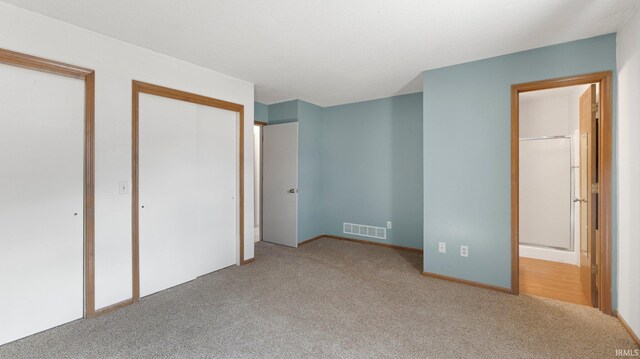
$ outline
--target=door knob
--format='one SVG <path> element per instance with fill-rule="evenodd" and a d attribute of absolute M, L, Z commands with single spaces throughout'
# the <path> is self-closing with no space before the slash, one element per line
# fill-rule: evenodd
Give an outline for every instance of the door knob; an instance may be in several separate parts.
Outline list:
<path fill-rule="evenodd" d="M 588 202 L 584 199 L 582 199 L 575 197 L 573 198 L 573 202 L 586 202 L 584 203 Z"/>

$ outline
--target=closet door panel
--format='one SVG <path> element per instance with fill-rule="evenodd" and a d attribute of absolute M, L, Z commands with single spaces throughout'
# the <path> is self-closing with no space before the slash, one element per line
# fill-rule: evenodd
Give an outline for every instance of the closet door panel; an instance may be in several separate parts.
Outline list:
<path fill-rule="evenodd" d="M 139 211 L 140 269 L 141 297 L 191 280 L 201 275 L 236 263 L 236 212 L 237 146 L 236 113 L 163 97 L 141 94 L 139 109 Z"/>
<path fill-rule="evenodd" d="M 197 247 L 201 249 L 197 252 L 195 275 L 199 276 L 237 263 L 238 235 L 237 180 L 238 164 L 237 113 L 206 106 L 198 106 L 197 141 L 197 191 L 193 200 L 197 205 L 195 213 L 198 223 Z"/>
<path fill-rule="evenodd" d="M 140 287 L 142 297 L 194 279 L 193 259 L 191 258 L 197 232 L 192 214 L 193 208 L 191 203 L 195 165 L 195 145 L 193 141 L 196 131 L 197 110 L 195 106 L 185 102 L 148 95 L 141 93 L 139 103 L 139 202 Z"/>
<path fill-rule="evenodd" d="M 0 305 L 0 344 L 11 341 L 83 317 L 84 306 L 83 173 L 84 111 L 85 102 L 84 81 L 52 74 L 0 64 Z"/>

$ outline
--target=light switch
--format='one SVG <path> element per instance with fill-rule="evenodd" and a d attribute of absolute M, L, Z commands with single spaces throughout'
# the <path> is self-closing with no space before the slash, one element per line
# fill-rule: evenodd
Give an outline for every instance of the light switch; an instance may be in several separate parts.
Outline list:
<path fill-rule="evenodd" d="M 128 181 L 119 181 L 118 185 L 119 187 L 119 194 L 124 195 L 129 193 L 129 185 Z"/>

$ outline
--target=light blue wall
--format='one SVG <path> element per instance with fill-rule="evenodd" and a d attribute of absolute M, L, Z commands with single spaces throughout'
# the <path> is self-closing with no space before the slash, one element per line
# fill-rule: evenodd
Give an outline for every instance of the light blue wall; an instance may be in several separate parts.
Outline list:
<path fill-rule="evenodd" d="M 323 234 L 322 185 L 323 174 L 321 169 L 322 161 L 321 141 L 322 129 L 322 108 L 304 101 L 298 101 L 299 144 L 298 185 L 299 189 L 298 202 L 298 241 L 300 242 Z"/>
<path fill-rule="evenodd" d="M 266 106 L 267 117 L 265 121 L 271 125 L 284 123 L 297 122 L 299 135 L 298 142 L 298 187 L 299 191 L 298 200 L 298 241 L 300 242 L 323 234 L 322 190 L 321 179 L 322 181 L 321 160 L 322 108 L 308 102 L 297 100 L 293 100 Z"/>
<path fill-rule="evenodd" d="M 385 227 L 388 220 L 392 221 L 393 229 L 388 232 L 388 239 L 381 242 L 422 249 L 422 95 L 413 94 L 324 108 L 299 100 L 289 101 L 268 106 L 268 124 L 299 122 L 299 168 L 298 241 L 302 241 L 324 234 L 346 236 L 342 232 L 342 222 L 350 222 Z M 368 237 L 349 236 L 357 239 L 376 240 Z"/>
<path fill-rule="evenodd" d="M 387 240 L 383 241 L 366 237 L 350 236 L 357 238 L 422 249 L 422 196 L 422 95 L 417 93 L 387 98 L 324 108 L 322 123 L 322 173 L 324 221 L 324 234 L 348 236 L 342 233 L 343 222 L 386 227 L 386 221 L 392 221 L 393 229 L 389 231 Z"/>
<path fill-rule="evenodd" d="M 290 101 L 274 104 L 268 106 L 268 120 L 269 124 L 296 122 L 298 119 L 298 99 Z"/>
<path fill-rule="evenodd" d="M 268 122 L 268 105 L 257 102 L 254 102 L 254 121 L 267 122 Z"/>
<path fill-rule="evenodd" d="M 616 37 L 612 34 L 424 72 L 424 254 L 424 271 L 510 288 L 511 284 L 510 201 L 510 85 L 519 83 L 601 71 L 616 71 Z M 459 247 L 463 244 L 469 246 L 469 258 L 459 257 Z M 438 254 L 438 241 L 447 241 L 447 254 Z M 614 208 L 616 195 L 614 178 Z M 614 134 L 616 124 L 614 107 Z M 614 254 L 616 235 L 614 227 Z M 614 209 L 614 224 L 617 217 Z M 616 283 L 615 272 L 612 283 Z"/>

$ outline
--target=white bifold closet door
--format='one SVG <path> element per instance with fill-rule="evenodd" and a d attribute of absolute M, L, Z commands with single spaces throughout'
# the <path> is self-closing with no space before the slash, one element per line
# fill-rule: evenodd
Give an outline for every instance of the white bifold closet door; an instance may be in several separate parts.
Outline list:
<path fill-rule="evenodd" d="M 0 345 L 82 317 L 84 312 L 83 167 L 84 115 L 85 104 L 84 81 L 76 79 L 0 64 Z"/>
<path fill-rule="evenodd" d="M 235 264 L 238 257 L 238 209 L 237 205 L 238 177 L 238 144 L 237 113 L 225 110 L 147 94 L 139 94 L 139 214 L 140 294 L 144 296 L 184 283 L 204 274 Z"/>

